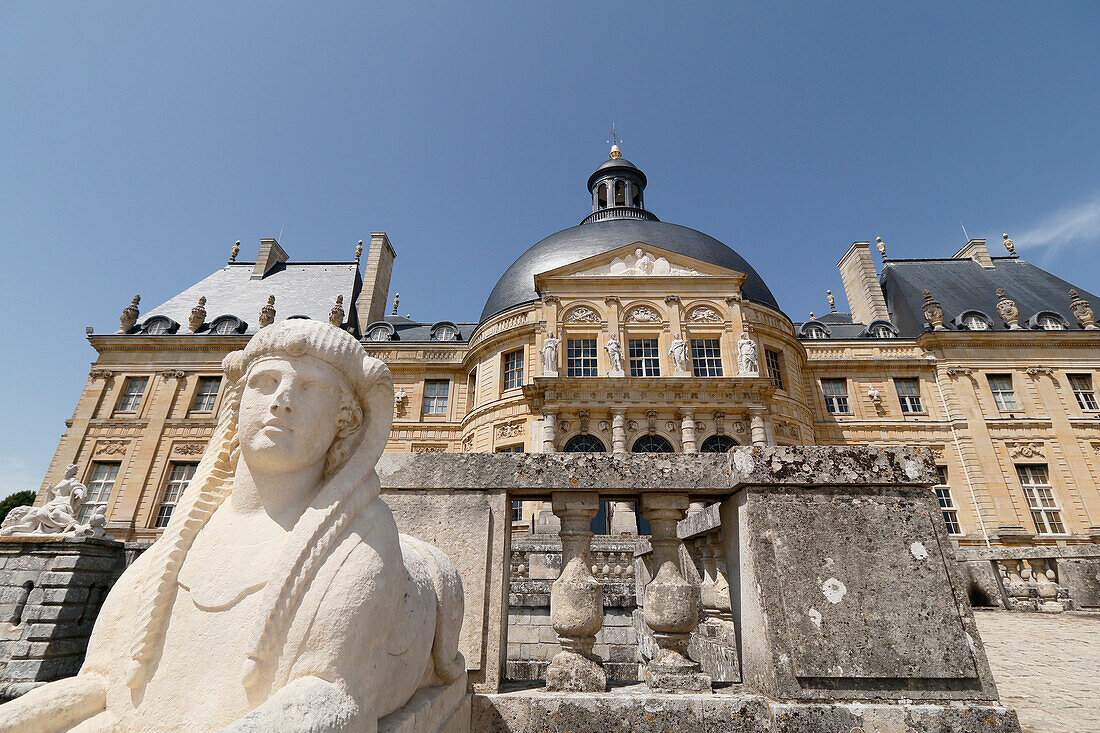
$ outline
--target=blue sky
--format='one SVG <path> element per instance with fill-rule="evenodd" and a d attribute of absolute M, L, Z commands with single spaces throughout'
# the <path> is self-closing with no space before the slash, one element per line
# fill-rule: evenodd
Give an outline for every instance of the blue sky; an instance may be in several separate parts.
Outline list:
<path fill-rule="evenodd" d="M 1095 292 L 1100 289 L 1100 43 L 1100 3 L 430 3 L 134 3 L 4 3 L 0 10 L 0 248 L 5 263 L 0 318 L 0 494 L 38 486 L 96 355 L 83 337 L 86 324 L 109 331 L 135 292 L 150 309 L 222 265 L 234 240 L 242 240 L 242 259 L 253 258 L 260 238 L 278 235 L 293 259 L 346 259 L 371 231 L 387 230 L 398 252 L 393 282 L 405 311 L 420 319 L 476 320 L 495 279 L 522 251 L 546 235 L 579 222 L 589 209 L 585 180 L 606 155 L 607 126 L 616 122 L 626 156 L 648 173 L 647 206 L 661 218 L 705 231 L 736 249 L 756 267 L 792 318 L 825 309 L 824 290 L 843 291 L 834 265 L 852 241 L 884 236 L 892 256 L 951 256 L 964 242 L 960 222 L 1000 254 L 1000 232 L 1011 232 L 1023 256 Z"/>

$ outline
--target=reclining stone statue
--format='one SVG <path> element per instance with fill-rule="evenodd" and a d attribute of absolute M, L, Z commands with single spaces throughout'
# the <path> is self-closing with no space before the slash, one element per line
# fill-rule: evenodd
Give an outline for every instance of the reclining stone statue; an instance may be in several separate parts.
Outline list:
<path fill-rule="evenodd" d="M 392 423 L 392 377 L 384 363 L 366 355 L 354 336 L 323 322 L 293 319 L 263 328 L 243 350 L 228 355 L 223 363 L 228 389 L 216 431 L 163 536 L 128 568 L 110 592 L 95 625 L 84 664 L 77 676 L 43 686 L 0 707 L 0 731 L 377 731 L 380 717 L 399 716 L 412 696 L 416 731 L 467 731 L 465 662 L 457 650 L 463 611 L 461 580 L 451 560 L 435 547 L 398 533 L 392 513 L 382 500 L 375 468 Z"/>
<path fill-rule="evenodd" d="M 46 489 L 46 502 L 42 507 L 22 506 L 13 508 L 0 525 L 0 536 L 100 537 L 104 536 L 105 517 L 103 505 L 99 505 L 86 523 L 80 522 L 77 516 L 87 497 L 87 488 L 75 478 L 78 468 L 76 464 L 69 464 L 62 480 Z"/>

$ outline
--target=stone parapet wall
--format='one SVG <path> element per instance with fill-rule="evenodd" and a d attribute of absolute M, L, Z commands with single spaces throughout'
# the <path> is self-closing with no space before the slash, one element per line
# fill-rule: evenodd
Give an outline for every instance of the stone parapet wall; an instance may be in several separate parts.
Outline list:
<path fill-rule="evenodd" d="M 123 544 L 108 540 L 89 539 L 4 538 L 0 543 L 0 699 L 10 699 L 47 682 L 74 675 L 82 664 L 93 625 L 106 595 L 127 564 Z"/>
<path fill-rule="evenodd" d="M 510 607 L 508 617 L 507 678 L 511 680 L 534 680 L 545 679 L 546 668 L 552 658 L 562 649 L 551 623 L 548 604 L 543 606 L 525 607 Z M 601 661 L 610 682 L 636 682 L 640 680 L 639 671 L 638 642 L 632 617 L 633 603 L 628 606 L 615 607 L 605 603 L 603 626 L 597 634 L 593 652 Z"/>
<path fill-rule="evenodd" d="M 955 551 L 961 574 L 969 583 L 972 603 L 1014 610 L 1053 612 L 1100 607 L 1100 544 L 1080 544 L 1064 546 L 1038 546 L 962 548 Z"/>

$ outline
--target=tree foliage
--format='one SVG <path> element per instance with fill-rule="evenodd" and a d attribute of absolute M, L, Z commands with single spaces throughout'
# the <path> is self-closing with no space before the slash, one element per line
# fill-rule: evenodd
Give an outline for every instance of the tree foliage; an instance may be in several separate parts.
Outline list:
<path fill-rule="evenodd" d="M 29 490 L 25 490 L 13 494 L 0 501 L 0 523 L 5 518 L 12 509 L 21 506 L 28 506 L 33 504 L 36 497 L 36 492 Z"/>

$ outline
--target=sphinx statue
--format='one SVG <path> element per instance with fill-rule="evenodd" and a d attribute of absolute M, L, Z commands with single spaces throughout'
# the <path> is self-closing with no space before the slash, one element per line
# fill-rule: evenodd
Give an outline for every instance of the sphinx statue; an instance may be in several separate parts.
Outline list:
<path fill-rule="evenodd" d="M 365 354 L 355 337 L 324 322 L 295 319 L 268 326 L 222 362 L 229 387 L 215 433 L 163 536 L 127 569 L 107 596 L 93 631 L 84 665 L 76 676 L 42 686 L 0 707 L 0 731 L 378 731 L 396 718 L 412 720 L 415 733 L 468 730 L 465 664 L 457 649 L 463 614 L 462 583 L 454 564 L 435 547 L 398 533 L 391 511 L 379 497 L 380 484 L 374 468 L 391 430 L 393 389 L 389 368 Z"/>

